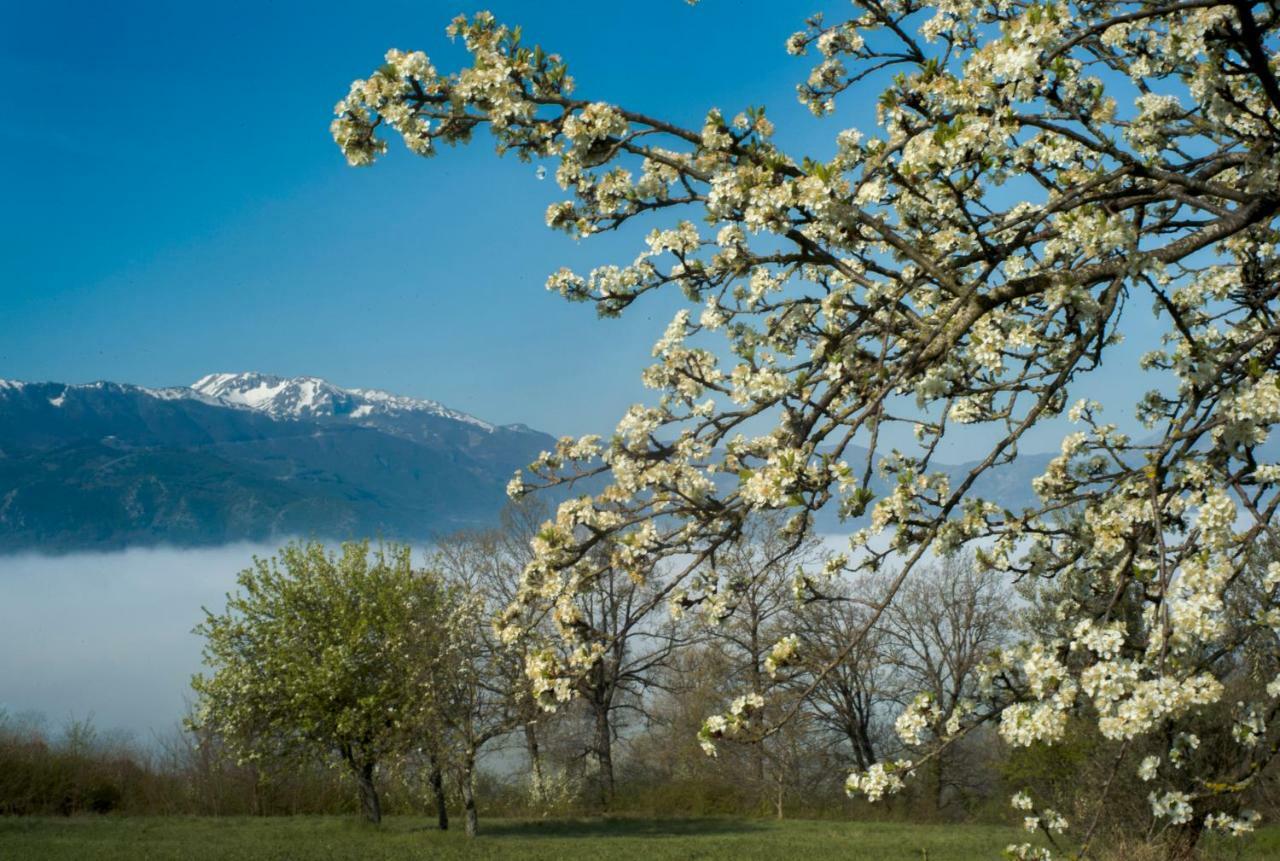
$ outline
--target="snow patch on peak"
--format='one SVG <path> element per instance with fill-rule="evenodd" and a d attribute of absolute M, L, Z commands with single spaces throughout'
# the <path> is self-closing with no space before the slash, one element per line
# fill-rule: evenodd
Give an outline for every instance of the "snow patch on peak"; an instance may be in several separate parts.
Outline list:
<path fill-rule="evenodd" d="M 203 391 L 210 389 L 217 388 L 233 380 L 240 375 L 228 373 L 220 373 L 206 375 L 195 382 L 190 388 L 196 391 Z"/>
<path fill-rule="evenodd" d="M 437 401 L 415 399 L 390 393 L 382 390 L 370 389 L 350 389 L 346 392 L 381 408 L 382 412 L 424 412 L 458 421 L 475 425 L 489 432 L 494 431 L 494 426 L 475 417 L 449 408 Z"/>
<path fill-rule="evenodd" d="M 191 387 L 194 391 L 218 398 L 229 403 L 265 411 L 272 412 L 273 401 L 288 387 L 289 381 L 276 377 L 254 374 L 217 374 L 204 377 Z"/>
<path fill-rule="evenodd" d="M 205 394 L 186 387 L 168 387 L 155 389 L 139 387 L 139 390 L 145 394 L 156 399 L 169 401 L 178 400 L 194 400 L 211 405 L 220 406 L 228 406 L 225 401 Z"/>
<path fill-rule="evenodd" d="M 264 412 L 276 418 L 293 418 L 325 416 L 368 420 L 377 416 L 395 416 L 407 413 L 425 413 L 473 425 L 487 432 L 495 430 L 491 424 L 433 401 L 410 398 L 375 389 L 348 389 L 337 386 L 321 378 L 308 376 L 289 378 L 253 372 L 209 374 L 194 383 L 190 390 L 226 403 Z"/>

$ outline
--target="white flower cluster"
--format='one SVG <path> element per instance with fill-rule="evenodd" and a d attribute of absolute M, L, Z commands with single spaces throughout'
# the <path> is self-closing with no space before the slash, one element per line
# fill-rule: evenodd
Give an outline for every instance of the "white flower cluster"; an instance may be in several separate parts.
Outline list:
<path fill-rule="evenodd" d="M 934 696 L 927 692 L 922 692 L 901 712 L 895 721 L 895 731 L 901 741 L 908 746 L 919 746 L 924 743 L 926 733 L 934 722 L 941 718 L 938 713 Z"/>
<path fill-rule="evenodd" d="M 718 739 L 737 736 L 752 727 L 752 718 L 763 709 L 765 702 L 761 694 L 753 692 L 735 698 L 726 714 L 711 715 L 704 720 L 698 734 L 699 745 L 708 756 L 718 756 L 718 751 L 715 743 Z"/>
<path fill-rule="evenodd" d="M 800 642 L 798 635 L 794 634 L 789 634 L 774 644 L 767 655 L 764 662 L 764 671 L 776 677 L 780 670 L 794 663 L 799 658 Z"/>
<path fill-rule="evenodd" d="M 1241 837 L 1249 835 L 1255 831 L 1262 818 L 1260 814 L 1252 810 L 1245 810 L 1238 816 L 1233 816 L 1221 812 L 1209 814 L 1205 819 L 1206 828 L 1222 832 L 1232 837 Z"/>
<path fill-rule="evenodd" d="M 851 796 L 861 794 L 874 803 L 886 795 L 895 793 L 904 788 L 905 784 L 901 775 L 912 770 L 913 764 L 910 760 L 897 760 L 889 763 L 875 763 L 864 771 L 850 773 L 845 782 L 846 793 Z"/>
<path fill-rule="evenodd" d="M 536 700 L 546 709 L 554 710 L 557 704 L 566 702 L 572 698 L 572 681 L 560 672 L 560 666 L 554 655 L 548 649 L 532 653 L 526 660 L 526 673 L 531 683 L 531 690 Z"/>
<path fill-rule="evenodd" d="M 1148 797 L 1154 817 L 1168 819 L 1170 824 L 1182 824 L 1190 821 L 1193 814 L 1192 800 L 1190 796 L 1180 791 L 1169 791 L 1162 794 L 1152 792 Z"/>

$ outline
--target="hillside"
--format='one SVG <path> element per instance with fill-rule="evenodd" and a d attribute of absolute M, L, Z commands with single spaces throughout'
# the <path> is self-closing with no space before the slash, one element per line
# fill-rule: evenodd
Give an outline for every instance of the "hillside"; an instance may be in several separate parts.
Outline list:
<path fill-rule="evenodd" d="M 223 374 L 207 376 L 189 388 L 152 389 L 106 382 L 83 385 L 0 381 L 0 549 L 57 551 L 160 543 L 195 545 L 307 535 L 340 537 L 371 535 L 411 539 L 492 521 L 505 500 L 504 488 L 511 474 L 553 443 L 552 437 L 521 426 L 496 426 L 437 404 L 365 389 L 343 389 L 316 378 L 288 379 L 259 374 Z"/>

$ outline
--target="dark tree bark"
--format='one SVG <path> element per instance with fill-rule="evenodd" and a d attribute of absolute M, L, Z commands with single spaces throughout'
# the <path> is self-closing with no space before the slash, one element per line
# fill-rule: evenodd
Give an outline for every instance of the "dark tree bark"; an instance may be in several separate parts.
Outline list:
<path fill-rule="evenodd" d="M 371 762 L 364 762 L 354 769 L 363 814 L 366 820 L 374 824 L 379 824 L 382 817 L 380 802 L 374 781 L 375 764 Z"/>
<path fill-rule="evenodd" d="M 842 722 L 842 730 L 849 742 L 857 769 L 864 771 L 877 762 L 877 755 L 871 736 L 870 722 L 869 717 L 856 708 L 850 708 L 847 719 Z M 853 697 L 845 697 L 846 701 L 851 701 Z"/>
<path fill-rule="evenodd" d="M 439 830 L 447 830 L 449 824 L 447 807 L 443 784 L 443 774 L 437 757 L 433 754 L 429 756 L 430 773 L 429 780 L 436 808 Z"/>
<path fill-rule="evenodd" d="M 860 769 L 866 770 L 877 761 L 877 755 L 871 737 L 869 721 L 865 719 L 858 722 L 855 732 L 850 736 L 855 752 L 855 756 Z"/>
<path fill-rule="evenodd" d="M 612 753 L 612 733 L 609 704 L 603 697 L 602 701 L 594 703 L 595 721 L 595 747 L 599 767 L 600 791 L 600 800 L 602 809 L 608 809 L 614 797 L 615 787 Z"/>
<path fill-rule="evenodd" d="M 261 773 L 256 765 L 251 765 L 251 789 L 252 793 L 251 798 L 251 809 L 254 816 L 266 816 L 265 804 L 262 795 L 262 780 Z"/>
<path fill-rule="evenodd" d="M 933 782 L 935 813 L 940 816 L 943 812 L 946 802 L 945 792 L 946 788 L 946 766 L 943 753 L 939 753 L 933 763 Z"/>

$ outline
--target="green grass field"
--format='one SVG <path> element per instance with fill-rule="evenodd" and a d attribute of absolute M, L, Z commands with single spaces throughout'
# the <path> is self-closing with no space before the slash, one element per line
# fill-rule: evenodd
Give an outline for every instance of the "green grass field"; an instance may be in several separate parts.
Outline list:
<path fill-rule="evenodd" d="M 378 829 L 341 817 L 247 818 L 120 817 L 82 817 L 78 818 L 0 818 L 0 859 L 7 861 L 50 859 L 171 859 L 189 861 L 204 859 L 306 859 L 360 859 L 364 860 L 473 858 L 522 859 L 600 858 L 609 861 L 716 858 L 749 859 L 867 859 L 871 861 L 957 861 L 998 858 L 1002 847 L 1027 835 L 1016 829 L 994 826 L 951 826 L 829 821 L 775 821 L 728 819 L 651 820 L 637 819 L 554 821 L 481 820 L 482 836 L 470 841 L 460 831 L 438 832 L 423 818 L 391 817 Z M 1230 851 L 1210 853 L 1212 857 L 1254 859 L 1280 857 L 1280 832 L 1273 829 Z"/>

